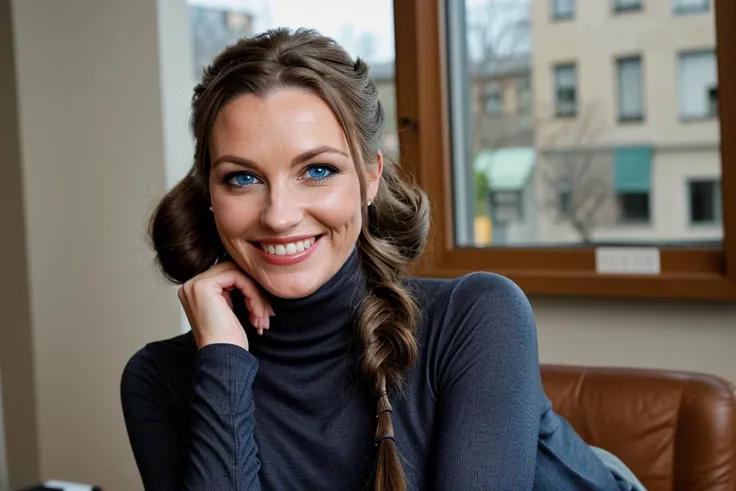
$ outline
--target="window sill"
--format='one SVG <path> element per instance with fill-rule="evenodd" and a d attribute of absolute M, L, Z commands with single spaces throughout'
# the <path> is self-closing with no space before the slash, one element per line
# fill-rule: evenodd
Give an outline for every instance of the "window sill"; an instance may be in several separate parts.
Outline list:
<path fill-rule="evenodd" d="M 573 14 L 569 15 L 553 15 L 550 20 L 554 23 L 561 22 L 569 22 L 574 20 L 575 16 Z"/>
<path fill-rule="evenodd" d="M 689 221 L 689 228 L 700 230 L 705 229 L 720 228 L 724 226 L 722 220 L 715 220 L 711 221 Z"/>
<path fill-rule="evenodd" d="M 680 116 L 680 122 L 684 124 L 711 122 L 718 121 L 719 117 L 718 115 L 705 115 L 701 116 Z"/>
<path fill-rule="evenodd" d="M 637 6 L 633 7 L 614 7 L 612 11 L 613 14 L 616 15 L 636 13 L 643 12 L 643 8 L 642 4 Z"/>
<path fill-rule="evenodd" d="M 599 274 L 595 272 L 596 256 L 595 247 L 576 249 L 502 249 L 454 248 L 443 252 L 441 260 L 425 258 L 411 273 L 418 276 L 436 278 L 452 278 L 481 270 L 502 275 L 512 280 L 529 296 L 560 296 L 584 298 L 628 298 L 678 300 L 707 300 L 730 301 L 736 300 L 736 280 L 730 278 L 723 270 L 723 250 L 716 249 L 660 248 L 661 266 L 662 273 L 657 275 Z M 523 268 L 509 267 L 510 264 L 524 264 Z"/>
<path fill-rule="evenodd" d="M 707 6 L 706 7 L 684 8 L 677 8 L 673 9 L 673 14 L 680 16 L 682 16 L 694 14 L 705 13 L 709 11 L 711 7 Z"/>
<path fill-rule="evenodd" d="M 557 119 L 574 119 L 578 116 L 577 112 L 573 113 L 560 113 L 558 112 L 554 114 Z"/>
<path fill-rule="evenodd" d="M 618 123 L 624 125 L 641 124 L 645 122 L 645 120 L 644 116 L 631 116 L 627 117 L 619 116 L 618 121 Z"/>

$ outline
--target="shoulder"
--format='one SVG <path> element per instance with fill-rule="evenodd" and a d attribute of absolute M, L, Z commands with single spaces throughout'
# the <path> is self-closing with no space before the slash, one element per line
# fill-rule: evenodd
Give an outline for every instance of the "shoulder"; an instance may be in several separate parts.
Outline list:
<path fill-rule="evenodd" d="M 426 316 L 441 316 L 445 324 L 464 324 L 491 321 L 491 324 L 517 323 L 521 325 L 534 324 L 532 310 L 526 295 L 513 281 L 501 275 L 483 272 L 478 272 L 451 279 L 430 279 L 408 278 L 407 282 Z"/>
<path fill-rule="evenodd" d="M 410 278 L 408 281 L 422 312 L 422 319 L 417 334 L 428 364 L 434 366 L 437 377 L 444 372 L 453 372 L 460 367 L 481 360 L 488 360 L 492 365 L 501 364 L 518 367 L 538 367 L 537 332 L 531 305 L 522 290 L 512 280 L 497 274 L 479 272 L 452 279 L 443 280 Z"/>
<path fill-rule="evenodd" d="M 122 374 L 121 389 L 123 394 L 130 391 L 137 391 L 142 387 L 161 389 L 187 385 L 187 379 L 191 379 L 196 351 L 196 346 L 190 332 L 169 339 L 148 343 L 133 354 L 126 364 Z"/>

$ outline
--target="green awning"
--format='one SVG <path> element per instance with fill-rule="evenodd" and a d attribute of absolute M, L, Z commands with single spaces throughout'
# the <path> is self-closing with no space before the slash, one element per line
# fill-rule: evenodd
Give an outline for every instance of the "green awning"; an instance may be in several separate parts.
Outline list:
<path fill-rule="evenodd" d="M 528 184 L 535 163 L 536 153 L 535 148 L 523 147 L 505 148 L 491 150 L 485 150 L 479 153 L 474 163 L 474 169 L 481 172 L 485 172 L 491 190 L 496 191 L 512 190 L 517 191 L 523 190 Z"/>
<path fill-rule="evenodd" d="M 651 171 L 652 149 L 649 147 L 630 147 L 628 148 L 619 148 L 614 150 L 614 180 L 616 192 L 649 192 L 651 185 Z"/>

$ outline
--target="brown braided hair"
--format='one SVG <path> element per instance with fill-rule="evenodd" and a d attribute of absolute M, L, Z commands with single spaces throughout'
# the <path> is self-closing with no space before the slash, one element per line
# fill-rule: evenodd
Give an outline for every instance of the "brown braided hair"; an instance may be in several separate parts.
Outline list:
<path fill-rule="evenodd" d="M 406 269 L 424 250 L 429 226 L 428 199 L 419 188 L 401 179 L 398 168 L 387 159 L 377 193 L 370 207 L 366 204 L 366 168 L 374 162 L 379 146 L 384 119 L 376 85 L 369 76 L 368 66 L 360 59 L 354 60 L 334 41 L 311 30 L 275 29 L 249 39 L 243 39 L 223 51 L 205 71 L 194 92 L 190 125 L 196 142 L 194 166 L 188 175 L 163 198 L 152 216 L 150 234 L 162 272 L 173 282 L 182 283 L 208 269 L 225 251 L 208 210 L 210 161 L 208 143 L 216 116 L 225 105 L 236 97 L 246 93 L 265 94 L 277 88 L 299 88 L 312 91 L 331 107 L 347 138 L 360 181 L 363 223 L 357 246 L 369 288 L 359 310 L 358 332 L 363 351 L 360 360 L 361 371 L 377 396 L 376 462 L 373 486 L 376 491 L 405 491 L 406 483 L 394 436 L 389 395 L 400 390 L 404 373 L 416 360 L 418 351 L 414 333 L 419 317 L 419 310 L 412 296 L 401 282 Z"/>

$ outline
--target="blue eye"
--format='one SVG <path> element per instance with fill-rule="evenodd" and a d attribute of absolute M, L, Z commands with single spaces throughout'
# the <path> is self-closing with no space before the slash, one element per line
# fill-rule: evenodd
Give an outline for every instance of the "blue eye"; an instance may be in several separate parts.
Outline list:
<path fill-rule="evenodd" d="M 316 180 L 320 180 L 325 179 L 331 176 L 334 171 L 328 166 L 312 166 L 307 169 L 307 174 L 310 179 Z"/>
<path fill-rule="evenodd" d="M 249 173 L 243 172 L 237 172 L 239 173 L 234 173 L 226 177 L 226 182 L 236 187 L 246 187 L 257 183 L 258 179 L 253 175 Z"/>

